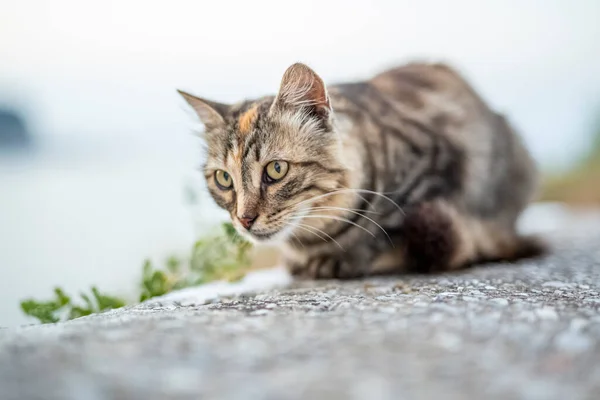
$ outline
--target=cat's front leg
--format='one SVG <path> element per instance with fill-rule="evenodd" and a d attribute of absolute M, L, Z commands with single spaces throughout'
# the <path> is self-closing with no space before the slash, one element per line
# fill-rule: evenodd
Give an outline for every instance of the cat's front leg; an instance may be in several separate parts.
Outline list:
<path fill-rule="evenodd" d="M 364 251 L 362 252 L 334 253 L 321 253 L 312 255 L 304 254 L 303 257 L 285 260 L 288 268 L 293 276 L 302 279 L 351 279 L 363 277 L 368 274 L 370 264 L 373 257 L 369 257 L 369 252 Z"/>

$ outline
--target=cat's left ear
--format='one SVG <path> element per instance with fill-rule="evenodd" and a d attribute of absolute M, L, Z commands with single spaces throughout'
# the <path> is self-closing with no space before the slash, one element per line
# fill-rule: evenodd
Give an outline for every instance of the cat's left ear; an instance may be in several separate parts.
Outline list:
<path fill-rule="evenodd" d="M 195 96 L 180 90 L 178 92 L 194 110 L 199 117 L 201 121 L 206 127 L 208 129 L 212 129 L 221 126 L 225 124 L 224 118 L 229 109 L 228 105 L 207 100 Z"/>
<path fill-rule="evenodd" d="M 323 81 L 311 68 L 304 64 L 300 63 L 296 63 L 289 67 L 285 72 L 282 79 L 279 91 L 272 107 L 272 111 L 280 110 L 301 111 L 308 111 L 322 117 L 327 118 L 330 114 L 332 110 L 326 87 Z"/>

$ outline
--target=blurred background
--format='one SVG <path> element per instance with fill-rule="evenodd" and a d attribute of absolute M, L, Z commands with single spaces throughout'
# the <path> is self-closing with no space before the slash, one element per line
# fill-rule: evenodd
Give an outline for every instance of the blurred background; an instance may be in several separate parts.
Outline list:
<path fill-rule="evenodd" d="M 298 60 L 309 64 L 328 82 L 361 79 L 396 64 L 416 59 L 449 62 L 463 72 L 490 103 L 514 121 L 547 177 L 541 199 L 584 205 L 600 203 L 600 2 L 595 0 L 425 1 L 232 1 L 208 2 L 175 0 L 167 3 L 131 0 L 92 2 L 69 0 L 0 0 L 0 326 L 12 326 L 28 322 L 19 310 L 18 301 L 29 296 L 44 296 L 57 284 L 72 292 L 95 285 L 126 296 L 134 290 L 144 258 L 163 258 L 174 252 L 187 252 L 195 238 L 225 218 L 202 190 L 202 179 L 196 169 L 200 164 L 200 143 L 191 133 L 195 120 L 175 91 L 177 87 L 220 102 L 231 102 L 275 92 L 285 67 Z"/>

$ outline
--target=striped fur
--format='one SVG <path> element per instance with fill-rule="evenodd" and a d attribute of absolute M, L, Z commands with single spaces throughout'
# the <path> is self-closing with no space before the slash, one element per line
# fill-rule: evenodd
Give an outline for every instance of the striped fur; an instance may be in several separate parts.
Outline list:
<path fill-rule="evenodd" d="M 518 237 L 515 228 L 517 217 L 533 196 L 537 181 L 537 173 L 532 159 L 504 117 L 492 111 L 465 81 L 447 66 L 436 64 L 412 64 L 387 71 L 365 82 L 334 85 L 327 89 L 316 73 L 303 64 L 294 64 L 285 72 L 278 95 L 229 106 L 204 100 L 181 92 L 206 125 L 207 159 L 204 168 L 208 189 L 218 205 L 229 211 L 234 225 L 242 235 L 254 241 L 282 241 L 286 263 L 295 275 L 311 278 L 351 278 L 378 273 L 443 271 L 462 268 L 476 263 L 495 260 L 511 260 L 539 254 L 543 247 L 536 239 Z M 289 168 L 286 177 L 272 183 L 265 176 L 266 165 L 275 160 L 288 162 Z M 233 178 L 233 188 L 224 190 L 216 184 L 214 177 L 216 170 L 225 170 Z M 240 222 L 244 215 L 256 218 L 248 230 Z"/>

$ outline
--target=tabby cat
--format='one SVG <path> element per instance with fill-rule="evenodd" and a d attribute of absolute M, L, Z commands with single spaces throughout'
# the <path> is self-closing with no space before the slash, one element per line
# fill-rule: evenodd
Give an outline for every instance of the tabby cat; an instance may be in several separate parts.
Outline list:
<path fill-rule="evenodd" d="M 285 71 L 277 95 L 226 105 L 180 92 L 198 115 L 205 127 L 206 159 L 203 169 L 209 190 L 216 203 L 230 213 L 233 224 L 242 236 L 256 242 L 278 241 L 283 243 L 285 263 L 294 275 L 309 278 L 354 278 L 372 274 L 402 272 L 429 272 L 455 270 L 477 263 L 498 260 L 514 260 L 539 254 L 543 247 L 537 238 L 518 236 L 515 226 L 519 214 L 532 198 L 537 182 L 536 168 L 528 152 L 505 118 L 491 110 L 460 75 L 447 66 L 438 64 L 411 64 L 386 71 L 367 81 L 329 86 L 308 66 L 297 62 Z"/>

